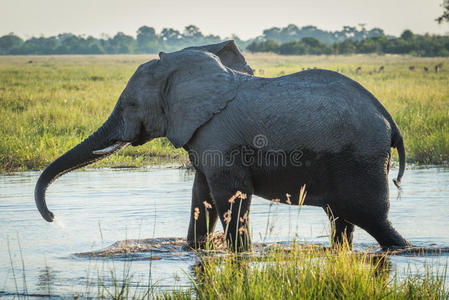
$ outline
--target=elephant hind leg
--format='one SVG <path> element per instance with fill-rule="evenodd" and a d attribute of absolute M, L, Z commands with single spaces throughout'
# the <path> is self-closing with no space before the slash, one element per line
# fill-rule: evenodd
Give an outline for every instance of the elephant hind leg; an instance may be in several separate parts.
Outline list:
<path fill-rule="evenodd" d="M 331 232 L 332 238 L 331 242 L 333 248 L 338 248 L 347 245 L 351 250 L 352 248 L 353 238 L 354 226 L 352 223 L 348 222 L 341 217 L 335 217 L 329 207 L 325 209 L 331 223 Z"/>
<path fill-rule="evenodd" d="M 335 189 L 329 202 L 335 216 L 341 216 L 349 222 L 362 228 L 375 238 L 383 249 L 403 248 L 409 245 L 407 241 L 395 230 L 388 219 L 389 205 L 389 197 L 388 172 L 387 168 L 389 161 L 389 153 L 376 157 L 367 157 L 363 160 L 350 160 L 344 161 L 344 168 L 338 169 L 332 169 Z"/>
<path fill-rule="evenodd" d="M 382 248 L 384 250 L 390 250 L 404 248 L 410 246 L 410 243 L 404 238 L 400 234 L 392 225 L 388 219 L 383 219 L 385 220 L 381 220 L 374 222 L 370 222 L 369 224 L 365 224 L 361 227 L 364 229 L 371 235 L 375 238 Z"/>

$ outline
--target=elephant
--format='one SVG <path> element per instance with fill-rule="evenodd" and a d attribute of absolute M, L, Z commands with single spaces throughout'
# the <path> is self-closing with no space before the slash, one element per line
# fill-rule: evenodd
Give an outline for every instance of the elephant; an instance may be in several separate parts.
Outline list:
<path fill-rule="evenodd" d="M 405 168 L 405 151 L 403 137 L 393 118 L 376 98 L 358 83 L 343 75 L 329 70 L 313 69 L 275 78 L 255 77 L 233 40 L 218 44 L 188 48 L 170 53 L 159 52 L 159 58 L 140 65 L 127 84 L 108 119 L 96 132 L 54 161 L 40 175 L 35 188 L 35 199 L 38 209 L 45 220 L 51 222 L 55 217 L 47 208 L 45 197 L 46 189 L 57 177 L 110 155 L 129 145 L 138 146 L 158 137 L 165 137 L 177 148 L 185 148 L 195 170 L 190 217 L 187 239 L 191 247 L 200 247 L 210 233 L 214 232 L 218 217 L 223 225 L 228 243 L 235 250 L 242 251 L 251 246 L 251 239 L 248 233 L 249 214 L 252 195 L 289 204 L 301 204 L 322 207 L 330 219 L 333 230 L 332 245 L 339 245 L 345 241 L 352 247 L 354 225 L 359 226 L 375 238 L 383 249 L 402 248 L 410 244 L 394 228 L 388 218 L 389 206 L 389 192 L 388 177 L 391 161 L 391 148 L 397 148 L 400 162 L 398 175 L 394 182 L 399 188 Z M 308 196 L 300 198 L 303 185 Z"/>

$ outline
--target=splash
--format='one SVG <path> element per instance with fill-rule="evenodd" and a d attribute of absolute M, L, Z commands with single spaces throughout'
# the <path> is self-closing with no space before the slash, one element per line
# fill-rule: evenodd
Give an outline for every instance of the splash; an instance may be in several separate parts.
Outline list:
<path fill-rule="evenodd" d="M 183 238 L 154 238 L 152 239 L 130 239 L 116 242 L 107 248 L 95 251 L 75 253 L 74 256 L 82 258 L 108 258 L 117 259 L 150 260 L 158 260 L 166 258 L 174 259 L 175 258 L 180 259 L 191 258 L 195 257 L 195 253 L 192 248 L 188 245 L 187 240 Z M 216 232 L 210 236 L 211 247 L 215 253 L 225 251 L 226 247 L 223 232 Z"/>
<path fill-rule="evenodd" d="M 65 224 L 61 218 L 55 218 L 53 222 L 55 225 L 65 231 L 66 227 Z"/>

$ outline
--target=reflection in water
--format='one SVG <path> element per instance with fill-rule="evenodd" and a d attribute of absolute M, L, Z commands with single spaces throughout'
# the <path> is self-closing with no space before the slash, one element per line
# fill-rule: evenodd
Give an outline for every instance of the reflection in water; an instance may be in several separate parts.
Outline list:
<path fill-rule="evenodd" d="M 45 266 L 45 267 L 39 270 L 37 281 L 37 285 L 38 289 L 40 292 L 44 292 L 48 295 L 52 295 L 52 286 L 54 286 L 57 280 L 56 273 L 58 272 L 48 266 Z"/>
<path fill-rule="evenodd" d="M 12 245 L 17 245 L 17 241 L 11 238 L 16 232 L 20 236 L 29 294 L 36 293 L 70 296 L 86 290 L 86 285 L 95 292 L 99 277 L 107 284 L 111 283 L 110 269 L 121 270 L 126 263 L 129 268 L 131 285 L 136 286 L 141 282 L 147 282 L 149 272 L 152 282 L 157 282 L 159 288 L 190 285 L 187 275 L 198 260 L 197 256 L 183 246 L 188 224 L 193 173 L 175 169 L 154 168 L 127 170 L 92 170 L 73 172 L 62 177 L 48 189 L 47 200 L 49 207 L 56 214 L 57 222 L 47 223 L 41 218 L 35 206 L 33 196 L 34 186 L 40 172 L 24 172 L 0 176 L 0 246 L 6 245 L 8 235 Z M 412 250 L 389 257 L 391 271 L 401 274 L 411 266 L 419 274 L 425 272 L 424 264 L 431 264 L 438 270 L 444 270 L 448 263 L 449 229 L 449 170 L 440 168 L 426 169 L 407 169 L 403 182 L 401 198 L 397 199 L 397 190 L 392 186 L 390 190 L 391 205 L 390 218 L 397 230 L 417 247 Z M 285 205 L 276 205 L 254 196 L 251 207 L 251 224 L 254 245 L 277 243 L 287 247 L 293 238 L 299 243 L 329 246 L 329 223 L 326 215 L 321 208 L 303 207 L 299 212 L 296 207 Z M 21 268 L 20 255 L 9 256 L 7 247 L 0 247 L 0 296 L 14 294 L 16 290 L 11 268 L 11 258 L 16 270 Z M 380 250 L 375 240 L 361 229 L 357 228 L 354 237 L 354 250 L 370 250 L 373 254 Z M 100 260 L 89 257 L 95 250 Z M 162 237 L 178 237 L 167 240 Z M 100 249 L 108 250 L 102 255 Z M 24 290 L 20 284 L 19 291 Z"/>

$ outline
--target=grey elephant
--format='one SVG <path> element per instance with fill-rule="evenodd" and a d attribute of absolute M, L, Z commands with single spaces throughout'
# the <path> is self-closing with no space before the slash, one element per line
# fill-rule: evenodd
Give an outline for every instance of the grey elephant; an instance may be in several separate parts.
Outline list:
<path fill-rule="evenodd" d="M 245 249 L 251 242 L 246 230 L 252 195 L 298 205 L 300 188 L 305 185 L 308 194 L 303 204 L 322 207 L 332 222 L 334 230 L 333 242 L 337 244 L 347 240 L 351 245 L 354 225 L 361 227 L 374 237 L 383 248 L 407 247 L 408 243 L 392 226 L 388 219 L 389 203 L 388 176 L 391 158 L 391 147 L 397 148 L 400 160 L 399 171 L 395 184 L 399 186 L 405 167 L 405 153 L 403 139 L 396 123 L 378 100 L 358 83 L 338 73 L 325 70 L 310 70 L 276 78 L 262 78 L 253 76 L 250 68 L 232 40 L 220 44 L 189 48 L 174 53 L 160 53 L 159 57 L 140 66 L 128 82 L 108 120 L 92 135 L 49 165 L 40 176 L 35 189 L 35 200 L 42 217 L 50 223 L 55 216 L 46 208 L 45 192 L 49 184 L 63 174 L 89 164 L 129 145 L 140 145 L 159 137 L 167 137 L 175 147 L 182 147 L 188 151 L 192 164 L 196 170 L 192 195 L 191 218 L 187 239 L 192 246 L 198 246 L 215 227 L 218 217 L 225 229 L 227 240 L 237 250 Z"/>

